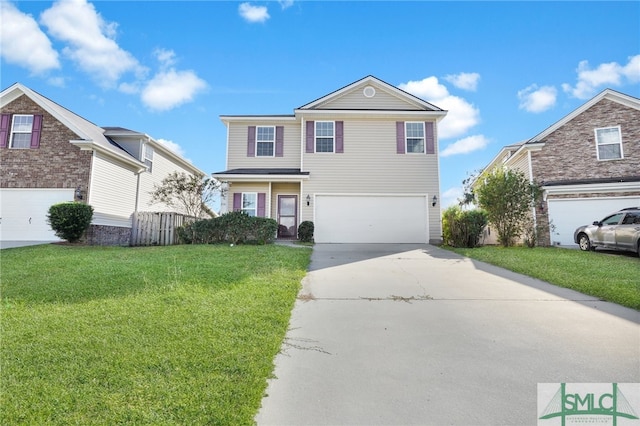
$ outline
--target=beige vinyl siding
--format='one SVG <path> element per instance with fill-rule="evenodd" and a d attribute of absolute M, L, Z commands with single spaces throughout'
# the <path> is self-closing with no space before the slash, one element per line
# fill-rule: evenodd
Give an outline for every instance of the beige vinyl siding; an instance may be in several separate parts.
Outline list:
<path fill-rule="evenodd" d="M 344 121 L 344 153 L 305 153 L 303 158 L 304 170 L 310 172 L 310 180 L 303 184 L 303 199 L 308 194 L 342 194 L 346 193 L 363 194 L 417 194 L 428 195 L 429 200 L 435 195 L 439 195 L 438 157 L 434 154 L 396 154 L 396 121 L 362 120 L 360 121 Z M 429 230 L 431 238 L 439 238 L 441 233 L 439 206 L 439 202 L 434 208 L 428 203 L 430 223 Z M 303 202 L 301 220 L 313 220 L 313 205 L 308 207 Z"/>
<path fill-rule="evenodd" d="M 509 164 L 509 168 L 520 171 L 524 174 L 527 179 L 531 179 L 531 175 L 529 167 L 528 154 L 526 151 L 520 154 L 516 157 L 510 160 Z"/>
<path fill-rule="evenodd" d="M 161 185 L 163 179 L 174 171 L 191 175 L 189 171 L 173 162 L 169 158 L 165 157 L 160 150 L 155 149 L 151 173 L 146 171 L 140 174 L 140 186 L 139 199 L 137 209 L 141 211 L 166 212 L 168 211 L 180 213 L 185 213 L 179 209 L 157 203 L 151 204 L 151 193 L 154 189 L 154 185 Z"/>
<path fill-rule="evenodd" d="M 417 105 L 413 105 L 407 102 L 407 99 L 401 99 L 375 86 L 376 94 L 371 98 L 365 97 L 363 93 L 364 86 L 357 90 L 353 90 L 336 99 L 330 101 L 317 106 L 313 109 L 362 109 L 385 110 L 423 110 L 424 108 Z"/>
<path fill-rule="evenodd" d="M 300 141 L 301 136 L 299 123 L 291 122 L 263 122 L 257 121 L 254 122 L 229 123 L 228 136 L 227 169 L 248 168 L 300 168 Z M 247 157 L 248 130 L 249 126 L 283 126 L 284 130 L 283 139 L 284 143 L 283 148 L 283 157 Z"/>
<path fill-rule="evenodd" d="M 88 202 L 94 207 L 95 217 L 93 223 L 100 225 L 111 225 L 114 220 L 122 220 L 122 225 L 128 223 L 129 227 L 131 223 L 131 215 L 135 209 L 136 187 L 136 176 L 134 172 L 125 169 L 114 163 L 106 157 L 99 153 L 95 153 L 93 159 L 91 181 L 91 187 Z M 111 217 L 110 223 L 100 223 L 100 217 Z"/>

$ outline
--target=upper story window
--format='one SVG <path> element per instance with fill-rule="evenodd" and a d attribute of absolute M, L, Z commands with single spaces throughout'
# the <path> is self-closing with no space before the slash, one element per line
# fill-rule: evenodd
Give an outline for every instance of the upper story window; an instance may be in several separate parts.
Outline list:
<path fill-rule="evenodd" d="M 273 157 L 275 149 L 275 126 L 256 126 L 256 156 L 262 156 Z"/>
<path fill-rule="evenodd" d="M 317 121 L 315 124 L 315 152 L 325 152 L 334 153 L 334 139 L 335 133 L 334 126 L 334 122 L 330 121 Z"/>
<path fill-rule="evenodd" d="M 257 216 L 257 210 L 258 206 L 257 199 L 257 193 L 242 193 L 241 211 L 246 213 L 250 216 Z"/>
<path fill-rule="evenodd" d="M 424 122 L 406 122 L 405 125 L 406 149 L 406 153 L 425 153 L 425 137 Z"/>
<path fill-rule="evenodd" d="M 144 144 L 144 155 L 143 160 L 147 168 L 147 171 L 151 173 L 154 159 L 154 151 L 153 147 L 148 144 Z"/>
<path fill-rule="evenodd" d="M 10 139 L 10 148 L 26 149 L 30 148 L 33 128 L 33 115 L 19 115 L 17 114 L 13 116 Z"/>
<path fill-rule="evenodd" d="M 598 160 L 623 159 L 623 154 L 621 136 L 620 126 L 608 127 L 595 129 L 595 133 L 597 153 Z"/>

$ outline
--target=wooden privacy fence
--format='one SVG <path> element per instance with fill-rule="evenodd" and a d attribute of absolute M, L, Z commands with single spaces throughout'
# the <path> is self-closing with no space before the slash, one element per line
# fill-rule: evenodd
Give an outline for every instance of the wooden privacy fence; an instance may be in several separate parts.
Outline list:
<path fill-rule="evenodd" d="M 133 214 L 133 221 L 131 240 L 131 246 L 168 245 L 178 244 L 177 228 L 186 224 L 193 222 L 197 218 L 177 213 L 161 212 L 162 213 L 146 212 L 138 212 Z"/>

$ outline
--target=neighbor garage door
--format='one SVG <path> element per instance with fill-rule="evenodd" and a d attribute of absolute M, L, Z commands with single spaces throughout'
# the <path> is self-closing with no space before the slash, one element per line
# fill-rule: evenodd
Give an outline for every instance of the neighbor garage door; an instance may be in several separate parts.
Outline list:
<path fill-rule="evenodd" d="M 603 218 L 610 213 L 623 208 L 629 207 L 640 206 L 640 197 L 618 197 L 614 198 L 563 199 L 552 199 L 548 200 L 549 217 L 555 229 L 551 234 L 552 245 L 575 245 L 573 238 L 573 234 L 576 228 L 583 225 L 590 224 L 595 221 Z"/>
<path fill-rule="evenodd" d="M 427 243 L 429 239 L 427 223 L 427 196 L 347 195 L 317 195 L 315 199 L 314 240 L 319 243 Z"/>
<path fill-rule="evenodd" d="M 0 240 L 5 241 L 51 241 L 60 240 L 55 235 L 47 222 L 46 217 L 50 206 L 57 203 L 67 201 L 74 201 L 74 189 L 0 189 Z"/>

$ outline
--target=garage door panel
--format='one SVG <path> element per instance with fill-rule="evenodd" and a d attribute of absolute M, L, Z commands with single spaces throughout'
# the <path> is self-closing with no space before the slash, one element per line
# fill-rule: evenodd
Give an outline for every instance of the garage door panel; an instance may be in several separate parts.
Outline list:
<path fill-rule="evenodd" d="M 74 201 L 74 189 L 1 189 L 0 194 L 0 240 L 5 241 L 54 241 L 59 240 L 47 222 L 46 216 L 51 205 L 67 201 Z"/>
<path fill-rule="evenodd" d="M 321 243 L 424 243 L 428 242 L 427 227 L 427 208 L 426 196 L 375 196 L 341 195 L 317 195 L 315 201 L 315 241 Z"/>
<path fill-rule="evenodd" d="M 551 240 L 553 245 L 565 245 L 569 246 L 574 245 L 573 236 L 574 231 L 580 226 L 590 224 L 605 217 L 607 215 L 620 209 L 629 207 L 640 206 L 640 197 L 619 197 L 617 198 L 596 198 L 574 199 L 552 199 L 548 200 L 549 217 L 554 227 L 551 233 Z"/>

